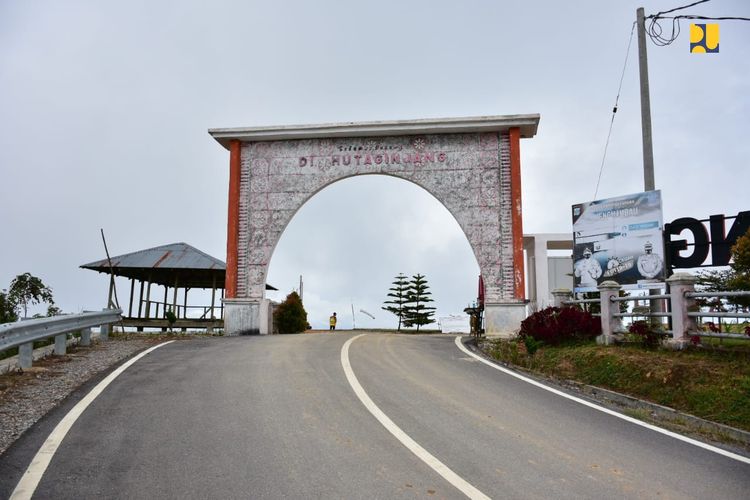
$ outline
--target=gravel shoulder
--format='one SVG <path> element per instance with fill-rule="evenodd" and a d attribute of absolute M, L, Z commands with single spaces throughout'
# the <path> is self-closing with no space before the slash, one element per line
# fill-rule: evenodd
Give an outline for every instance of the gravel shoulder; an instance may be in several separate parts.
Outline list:
<path fill-rule="evenodd" d="M 71 347 L 64 356 L 50 356 L 35 362 L 32 368 L 25 370 L 17 370 L 0 376 L 0 456 L 4 453 L 19 437 L 79 387 L 93 377 L 110 369 L 139 352 L 164 340 L 164 336 L 125 335 L 113 337 L 107 342 L 95 342 L 89 347 Z"/>

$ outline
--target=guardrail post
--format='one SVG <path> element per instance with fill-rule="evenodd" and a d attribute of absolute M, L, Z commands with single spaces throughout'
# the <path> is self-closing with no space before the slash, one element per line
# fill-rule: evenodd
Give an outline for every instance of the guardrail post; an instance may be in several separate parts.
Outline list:
<path fill-rule="evenodd" d="M 99 340 L 103 342 L 108 340 L 109 334 L 112 326 L 104 324 L 100 326 L 100 333 Z"/>
<path fill-rule="evenodd" d="M 81 338 L 80 336 L 80 341 L 79 345 L 84 346 L 90 346 L 91 340 L 91 329 L 89 328 L 85 328 L 80 331 Z"/>
<path fill-rule="evenodd" d="M 571 300 L 572 296 L 572 291 L 568 289 L 559 288 L 552 291 L 553 298 L 554 302 L 553 303 L 554 307 L 560 308 L 565 307 L 564 302 Z"/>
<path fill-rule="evenodd" d="M 26 369 L 31 368 L 33 361 L 33 341 L 28 343 L 22 344 L 18 347 L 18 364 L 21 369 Z"/>
<path fill-rule="evenodd" d="M 62 355 L 66 354 L 67 340 L 67 334 L 63 333 L 55 336 L 54 339 L 54 355 Z"/>
<path fill-rule="evenodd" d="M 697 330 L 694 319 L 688 315 L 688 312 L 695 309 L 695 299 L 686 297 L 686 293 L 693 292 L 697 281 L 696 277 L 688 273 L 680 272 L 676 273 L 666 280 L 670 287 L 672 318 L 672 338 L 667 341 L 667 345 L 673 348 L 680 349 L 684 348 L 690 341 L 690 335 Z"/>
<path fill-rule="evenodd" d="M 620 319 L 614 316 L 614 313 L 619 311 L 619 307 L 618 303 L 612 301 L 611 299 L 619 296 L 620 285 L 614 281 L 604 281 L 597 287 L 600 293 L 601 317 L 602 334 L 596 339 L 599 344 L 610 345 L 614 343 L 616 333 L 619 333 L 621 325 Z"/>

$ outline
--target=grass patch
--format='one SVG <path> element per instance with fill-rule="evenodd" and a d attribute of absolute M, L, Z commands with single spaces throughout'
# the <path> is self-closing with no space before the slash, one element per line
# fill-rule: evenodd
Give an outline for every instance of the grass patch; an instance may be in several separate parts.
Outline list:
<path fill-rule="evenodd" d="M 749 345 L 695 348 L 683 351 L 649 350 L 634 346 L 602 346 L 590 343 L 555 347 L 543 346 L 531 356 L 522 341 L 516 340 L 490 340 L 483 347 L 486 353 L 495 358 L 545 375 L 601 387 L 666 406 L 706 419 L 750 431 L 750 349 Z"/>

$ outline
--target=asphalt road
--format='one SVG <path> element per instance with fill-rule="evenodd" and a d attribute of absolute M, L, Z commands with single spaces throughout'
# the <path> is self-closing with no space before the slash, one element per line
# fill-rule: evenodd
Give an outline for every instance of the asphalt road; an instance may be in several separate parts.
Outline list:
<path fill-rule="evenodd" d="M 34 498 L 76 499 L 93 498 L 153 499 L 168 498 L 466 498 L 455 487 L 398 441 L 365 407 L 348 382 L 341 361 L 342 346 L 353 334 L 328 334 L 200 339 L 169 344 L 143 357 L 116 379 L 83 413 L 62 442 L 37 487 Z M 750 466 L 583 406 L 485 366 L 456 348 L 453 336 L 422 336 L 371 334 L 355 339 L 348 350 L 351 367 L 370 398 L 406 434 L 472 486 L 491 498 L 749 498 Z M 0 497 L 7 497 L 50 430 L 73 404 L 72 400 L 43 420 L 0 459 Z"/>

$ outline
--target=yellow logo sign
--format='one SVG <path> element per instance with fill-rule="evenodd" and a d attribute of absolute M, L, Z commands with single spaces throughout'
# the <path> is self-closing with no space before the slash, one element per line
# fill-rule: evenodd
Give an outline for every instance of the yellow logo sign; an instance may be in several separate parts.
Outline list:
<path fill-rule="evenodd" d="M 690 24 L 690 53 L 719 53 L 719 24 Z"/>

